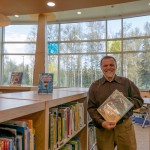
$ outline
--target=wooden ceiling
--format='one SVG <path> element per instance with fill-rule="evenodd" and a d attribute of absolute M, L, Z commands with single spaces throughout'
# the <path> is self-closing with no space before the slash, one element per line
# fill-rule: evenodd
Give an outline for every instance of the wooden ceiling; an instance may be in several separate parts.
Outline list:
<path fill-rule="evenodd" d="M 46 4 L 47 0 L 0 0 L 0 13 L 7 16 L 12 16 L 16 14 L 20 15 L 35 14 L 47 13 L 64 11 L 69 10 L 80 9 L 84 8 L 88 8 L 102 6 L 117 4 L 129 2 L 136 1 L 138 0 L 50 0 L 56 3 L 56 6 L 54 7 L 48 7 Z"/>
<path fill-rule="evenodd" d="M 57 4 L 53 7 L 49 7 L 46 5 L 47 1 L 51 1 L 49 0 L 0 0 L 0 14 L 2 14 L 9 17 L 11 23 L 22 22 L 37 22 L 39 14 L 43 14 L 47 15 L 47 21 L 52 22 L 59 22 L 83 20 L 91 20 L 91 18 L 96 19 L 114 18 L 127 17 L 139 15 L 145 15 L 150 14 L 150 7 L 148 4 L 148 0 L 50 0 L 56 3 Z M 77 11 L 81 11 L 82 13 L 81 15 L 77 15 Z M 20 16 L 19 18 L 14 17 L 16 14 Z M 1 23 L 1 18 L 0 21 Z"/>

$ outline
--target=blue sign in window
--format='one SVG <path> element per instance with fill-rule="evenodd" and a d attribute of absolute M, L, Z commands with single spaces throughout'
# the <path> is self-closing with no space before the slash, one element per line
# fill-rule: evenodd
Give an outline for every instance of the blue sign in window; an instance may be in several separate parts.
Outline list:
<path fill-rule="evenodd" d="M 48 54 L 58 54 L 58 42 L 56 42 L 50 43 L 49 41 L 48 46 Z"/>

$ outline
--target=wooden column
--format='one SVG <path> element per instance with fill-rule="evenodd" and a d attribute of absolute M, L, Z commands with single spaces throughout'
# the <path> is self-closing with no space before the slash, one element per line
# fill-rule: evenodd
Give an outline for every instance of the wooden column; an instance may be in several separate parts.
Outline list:
<path fill-rule="evenodd" d="M 2 56 L 3 58 L 2 53 L 2 27 L 0 27 L 0 85 L 2 85 L 2 76 L 3 78 L 2 71 Z"/>
<path fill-rule="evenodd" d="M 46 72 L 47 66 L 47 58 L 48 60 L 47 51 L 47 44 L 46 31 L 46 27 L 47 23 L 46 16 L 42 14 L 39 15 L 38 24 L 37 39 L 36 47 L 35 62 L 34 68 L 33 81 L 33 85 L 36 86 L 38 85 L 38 79 L 39 73 L 41 73 Z"/>

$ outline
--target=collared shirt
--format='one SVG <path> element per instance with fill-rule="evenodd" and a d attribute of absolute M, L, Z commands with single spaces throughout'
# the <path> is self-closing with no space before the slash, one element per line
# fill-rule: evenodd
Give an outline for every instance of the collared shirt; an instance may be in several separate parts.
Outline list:
<path fill-rule="evenodd" d="M 92 84 L 89 89 L 88 96 L 88 111 L 96 127 L 101 127 L 101 125 L 104 120 L 102 116 L 98 113 L 97 108 L 111 95 L 113 91 L 117 89 L 118 91 L 122 92 L 124 96 L 128 98 L 134 105 L 133 109 L 130 110 L 124 117 L 124 118 L 128 118 L 133 114 L 133 110 L 141 107 L 143 103 L 143 99 L 141 98 L 139 90 L 135 84 L 127 78 L 115 75 L 114 79 L 110 82 L 105 79 L 105 77 L 102 78 L 92 83 Z"/>

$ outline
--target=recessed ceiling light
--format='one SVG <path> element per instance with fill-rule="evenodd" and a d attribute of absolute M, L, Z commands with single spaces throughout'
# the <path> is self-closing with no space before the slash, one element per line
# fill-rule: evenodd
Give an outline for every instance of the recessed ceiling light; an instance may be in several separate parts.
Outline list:
<path fill-rule="evenodd" d="M 150 1 L 149 4 L 147 5 L 150 5 Z"/>
<path fill-rule="evenodd" d="M 79 14 L 79 15 L 83 13 L 79 11 L 79 12 L 76 13 Z"/>
<path fill-rule="evenodd" d="M 51 7 L 55 6 L 55 3 L 53 2 L 47 2 L 47 5 Z"/>
<path fill-rule="evenodd" d="M 20 16 L 18 15 L 13 15 L 18 18 Z"/>

